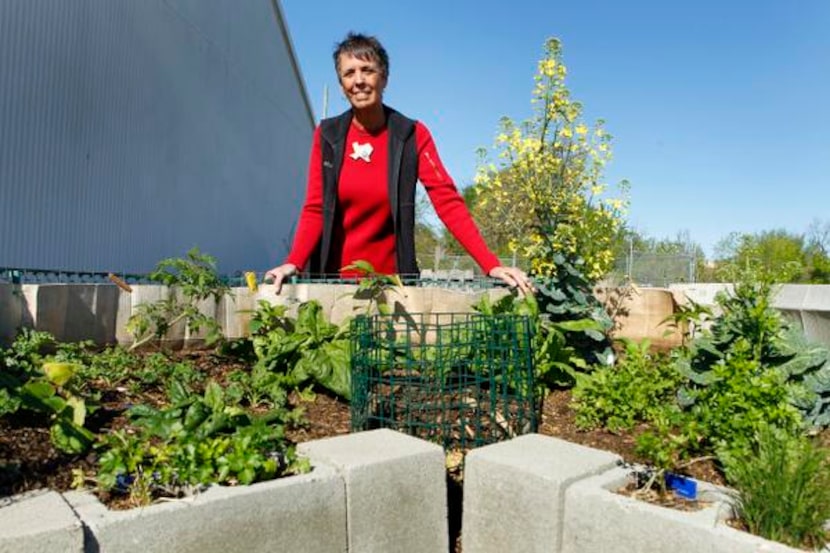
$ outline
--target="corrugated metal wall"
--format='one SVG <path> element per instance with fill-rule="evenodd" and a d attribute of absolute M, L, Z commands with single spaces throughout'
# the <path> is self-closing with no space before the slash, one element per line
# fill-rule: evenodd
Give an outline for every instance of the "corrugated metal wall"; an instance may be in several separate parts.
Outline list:
<path fill-rule="evenodd" d="M 0 0 L 0 267 L 129 272 L 147 272 L 163 257 L 180 256 L 194 246 L 219 258 L 221 271 L 269 268 L 284 256 L 303 195 L 313 118 L 276 0 Z"/>

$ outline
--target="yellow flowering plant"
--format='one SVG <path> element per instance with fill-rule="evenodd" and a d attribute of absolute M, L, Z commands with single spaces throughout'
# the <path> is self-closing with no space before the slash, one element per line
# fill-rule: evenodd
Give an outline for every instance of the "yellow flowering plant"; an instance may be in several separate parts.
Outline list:
<path fill-rule="evenodd" d="M 552 276 L 556 269 L 554 257 L 561 256 L 569 260 L 581 259 L 585 277 L 595 282 L 612 268 L 614 239 L 623 227 L 627 204 L 627 184 L 624 180 L 619 187 L 619 197 L 609 197 L 602 170 L 611 158 L 611 135 L 606 132 L 601 119 L 592 125 L 583 122 L 583 105 L 572 99 L 565 83 L 568 68 L 563 64 L 561 42 L 553 38 L 546 41 L 543 59 L 539 60 L 532 97 L 533 117 L 518 125 L 508 118 L 502 118 L 494 149 L 498 162 L 489 162 L 484 151 L 475 182 L 477 199 L 473 210 L 481 224 L 482 230 L 496 249 L 507 249 L 526 262 L 531 272 L 540 277 Z"/>

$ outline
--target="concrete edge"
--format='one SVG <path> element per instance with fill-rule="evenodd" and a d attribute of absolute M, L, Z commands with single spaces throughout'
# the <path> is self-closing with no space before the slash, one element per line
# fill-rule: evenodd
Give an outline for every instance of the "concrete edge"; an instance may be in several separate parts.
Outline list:
<path fill-rule="evenodd" d="M 562 551 L 568 553 L 585 553 L 598 550 L 625 550 L 636 545 L 637 550 L 643 553 L 658 553 L 670 542 L 672 553 L 694 553 L 703 550 L 715 553 L 764 551 L 770 553 L 794 553 L 803 551 L 734 528 L 725 522 L 731 517 L 731 506 L 728 499 L 728 490 L 703 482 L 698 482 L 702 500 L 712 502 L 698 510 L 687 511 L 661 506 L 615 492 L 630 479 L 631 468 L 616 467 L 603 473 L 577 482 L 566 491 Z"/>

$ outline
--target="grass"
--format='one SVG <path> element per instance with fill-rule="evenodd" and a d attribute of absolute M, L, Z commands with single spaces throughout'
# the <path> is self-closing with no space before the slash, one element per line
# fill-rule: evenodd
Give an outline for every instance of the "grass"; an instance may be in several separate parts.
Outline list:
<path fill-rule="evenodd" d="M 828 450 L 815 444 L 808 437 L 791 435 L 769 427 L 761 431 L 754 454 L 740 457 L 726 457 L 725 464 L 727 478 L 735 489 L 734 506 L 737 517 L 746 525 L 747 530 L 762 537 L 797 547 L 816 548 L 824 546 L 828 536 L 824 526 L 830 518 L 830 471 Z"/>

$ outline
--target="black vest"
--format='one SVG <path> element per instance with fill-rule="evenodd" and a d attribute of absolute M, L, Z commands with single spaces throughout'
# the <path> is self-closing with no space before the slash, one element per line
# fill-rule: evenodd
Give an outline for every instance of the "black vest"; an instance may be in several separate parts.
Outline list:
<path fill-rule="evenodd" d="M 418 173 L 418 161 L 414 122 L 391 108 L 384 106 L 388 131 L 388 181 L 390 204 L 395 235 L 397 274 L 416 276 L 420 273 L 416 261 L 414 236 L 415 228 L 415 195 Z M 320 124 L 320 134 L 322 153 L 322 165 L 323 227 L 321 239 L 308 264 L 308 272 L 313 275 L 340 273 L 339 260 L 330 258 L 332 240 L 337 208 L 337 191 L 340 172 L 345 152 L 345 143 L 353 112 L 349 110 L 339 116 L 323 120 Z"/>

